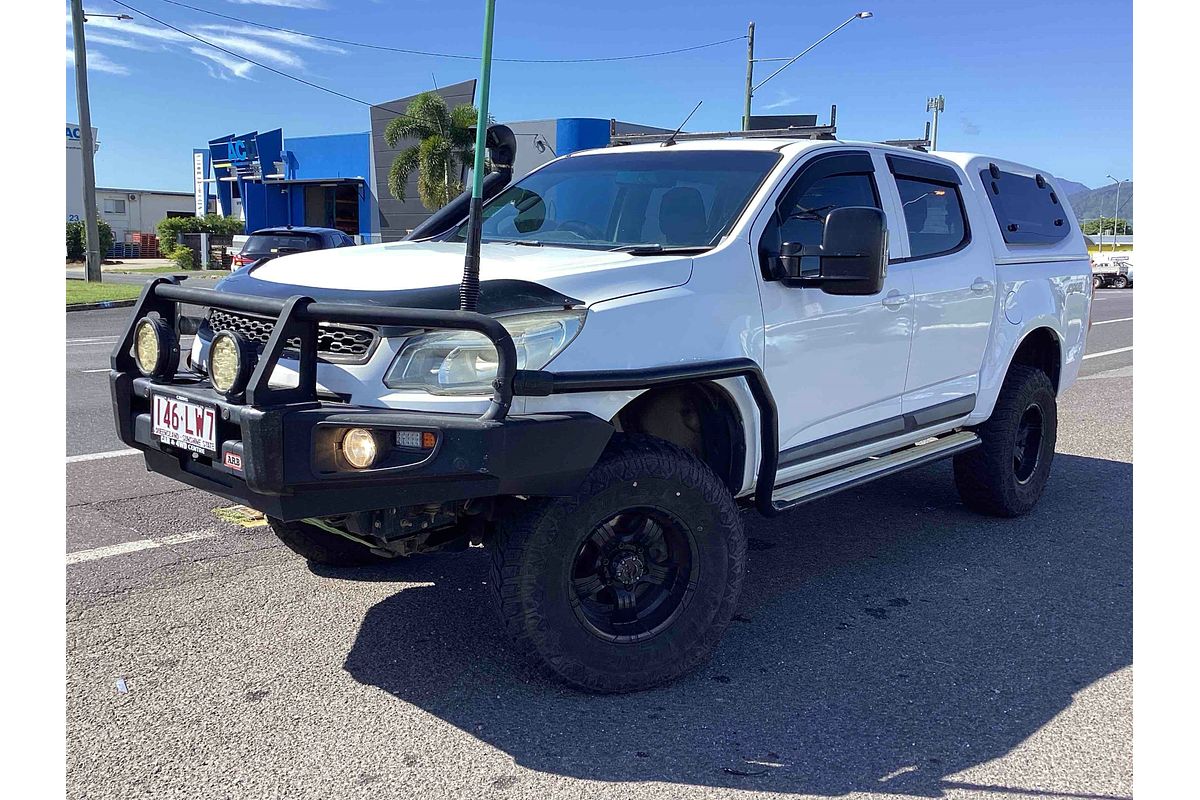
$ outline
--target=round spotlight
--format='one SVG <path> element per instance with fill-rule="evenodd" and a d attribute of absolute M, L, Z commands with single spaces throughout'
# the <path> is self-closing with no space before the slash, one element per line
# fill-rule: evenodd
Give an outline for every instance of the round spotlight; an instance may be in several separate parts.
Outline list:
<path fill-rule="evenodd" d="M 178 363 L 178 342 L 173 329 L 160 318 L 145 317 L 138 322 L 135 329 L 133 352 L 138 369 L 146 376 L 161 379 L 168 377 Z"/>
<path fill-rule="evenodd" d="M 213 387 L 223 394 L 228 395 L 240 394 L 245 388 L 248 382 L 254 359 L 254 352 L 249 342 L 234 331 L 222 331 L 213 338 L 209 351 L 209 374 Z"/>
<path fill-rule="evenodd" d="M 379 455 L 379 445 L 373 433 L 366 429 L 354 428 L 347 431 L 341 443 L 342 453 L 348 463 L 356 469 L 365 469 L 373 465 Z"/>

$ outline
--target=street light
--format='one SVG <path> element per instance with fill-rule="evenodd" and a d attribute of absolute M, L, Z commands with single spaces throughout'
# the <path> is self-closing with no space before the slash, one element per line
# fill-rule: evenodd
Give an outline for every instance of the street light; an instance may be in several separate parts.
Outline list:
<path fill-rule="evenodd" d="M 1113 229 L 1113 252 L 1116 252 L 1116 232 L 1117 220 L 1120 207 L 1120 190 L 1122 182 L 1128 182 L 1129 179 L 1120 180 L 1111 175 L 1107 175 L 1108 178 L 1116 183 L 1117 187 L 1114 206 Z"/>
<path fill-rule="evenodd" d="M 810 52 L 823 42 L 857 19 L 870 19 L 874 14 L 869 11 L 860 11 L 840 24 L 800 53 L 789 59 L 785 63 L 766 78 L 757 84 L 753 84 L 753 64 L 759 61 L 783 61 L 785 58 L 764 58 L 756 59 L 753 54 L 754 38 L 754 24 L 750 23 L 748 38 L 748 53 L 746 89 L 744 103 L 743 130 L 750 130 L 751 106 L 753 95 L 764 85 L 802 57 Z"/>

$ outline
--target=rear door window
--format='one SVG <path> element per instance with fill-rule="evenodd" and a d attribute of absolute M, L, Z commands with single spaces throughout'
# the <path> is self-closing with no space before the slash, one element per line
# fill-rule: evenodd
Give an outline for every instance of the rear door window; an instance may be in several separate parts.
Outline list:
<path fill-rule="evenodd" d="M 989 169 L 982 170 L 980 174 L 1005 242 L 1012 244 L 1051 244 L 1065 239 L 1070 231 L 1069 217 L 1062 200 L 1041 175 L 1027 176 L 1001 170 L 992 165 Z"/>
<path fill-rule="evenodd" d="M 320 249 L 321 245 L 319 237 L 303 234 L 253 234 L 247 240 L 241 252 L 249 254 L 277 254 L 281 252 L 293 252 Z"/>
<path fill-rule="evenodd" d="M 896 182 L 904 212 L 910 247 L 910 258 L 924 258 L 948 253 L 957 249 L 969 239 L 959 191 L 956 185 L 936 183 L 913 178 L 897 177 Z"/>

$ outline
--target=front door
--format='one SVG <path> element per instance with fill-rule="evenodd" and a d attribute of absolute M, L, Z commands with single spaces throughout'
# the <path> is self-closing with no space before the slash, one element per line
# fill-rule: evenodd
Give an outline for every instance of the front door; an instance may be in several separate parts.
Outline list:
<path fill-rule="evenodd" d="M 835 208 L 861 206 L 881 207 L 875 164 L 869 151 L 843 151 L 817 155 L 800 167 L 789 187 L 783 191 L 759 239 L 759 265 L 764 268 L 762 294 L 765 328 L 765 370 L 779 410 L 781 468 L 809 457 L 903 430 L 901 400 L 908 365 L 913 316 L 911 275 L 905 266 L 890 267 L 882 292 L 869 296 L 836 296 L 815 288 L 792 288 L 770 278 L 769 264 L 783 242 L 798 242 L 807 246 L 820 244 L 826 215 Z M 895 223 L 889 214 L 889 230 Z"/>

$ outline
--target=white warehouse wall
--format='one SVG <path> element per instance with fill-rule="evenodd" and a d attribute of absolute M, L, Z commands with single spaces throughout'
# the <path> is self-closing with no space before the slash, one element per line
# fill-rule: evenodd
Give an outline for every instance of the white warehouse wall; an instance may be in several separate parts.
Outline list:
<path fill-rule="evenodd" d="M 158 223 L 168 215 L 168 211 L 194 216 L 195 206 L 194 194 L 185 192 L 168 192 L 132 189 L 97 188 L 97 207 L 100 215 L 113 229 L 115 242 L 120 243 L 126 241 L 127 235 L 134 233 L 155 233 Z M 109 210 L 112 206 L 112 201 L 124 201 L 124 213 Z"/>

